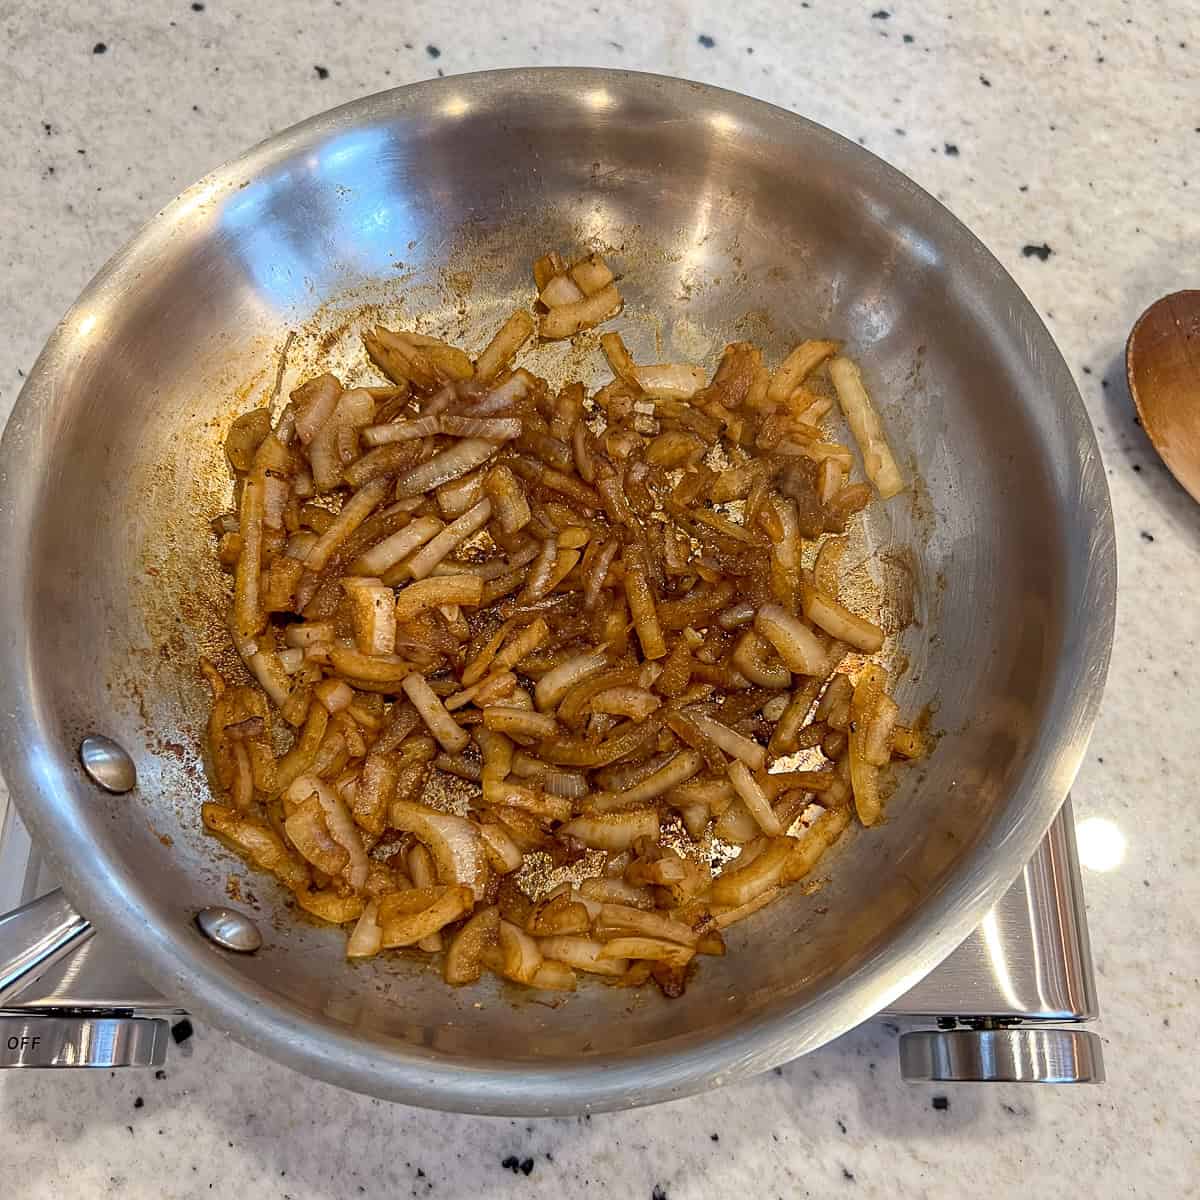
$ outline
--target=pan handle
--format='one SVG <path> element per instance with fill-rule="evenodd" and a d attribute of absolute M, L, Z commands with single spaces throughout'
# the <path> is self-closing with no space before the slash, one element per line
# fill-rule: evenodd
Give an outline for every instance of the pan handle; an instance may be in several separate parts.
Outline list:
<path fill-rule="evenodd" d="M 0 917 L 0 1008 L 63 957 L 73 952 L 94 934 L 93 926 L 73 908 L 61 889 L 56 889 L 35 900 Z"/>

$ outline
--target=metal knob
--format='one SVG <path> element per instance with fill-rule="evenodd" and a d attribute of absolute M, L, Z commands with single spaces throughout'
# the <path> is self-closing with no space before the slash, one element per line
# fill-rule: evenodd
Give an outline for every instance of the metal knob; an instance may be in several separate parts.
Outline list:
<path fill-rule="evenodd" d="M 160 1066 L 164 1062 L 169 1038 L 169 1021 L 141 1018 L 63 1017 L 38 1013 L 0 1016 L 0 1069 L 21 1068 L 97 1067 L 104 1068 Z"/>
<path fill-rule="evenodd" d="M 1094 1033 L 1079 1029 L 1028 1026 L 1018 1027 L 909 1032 L 900 1037 L 900 1063 L 902 1076 L 906 1081 L 959 1082 L 1102 1083 L 1105 1079 L 1101 1041 Z"/>

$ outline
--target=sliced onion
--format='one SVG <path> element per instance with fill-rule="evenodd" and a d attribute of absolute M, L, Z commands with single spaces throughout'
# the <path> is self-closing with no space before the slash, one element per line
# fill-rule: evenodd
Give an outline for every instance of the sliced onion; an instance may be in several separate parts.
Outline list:
<path fill-rule="evenodd" d="M 445 527 L 437 517 L 426 516 L 417 518 L 404 527 L 375 545 L 355 559 L 350 568 L 354 575 L 379 576 L 427 542 Z"/>
<path fill-rule="evenodd" d="M 495 905 L 477 910 L 453 937 L 447 951 L 443 972 L 446 982 L 452 985 L 459 986 L 475 982 L 480 978 L 482 967 L 481 957 L 483 949 L 494 942 L 498 934 L 499 912 Z"/>
<path fill-rule="evenodd" d="M 420 674 L 412 672 L 403 679 L 402 687 L 430 731 L 443 749 L 450 753 L 459 753 L 469 744 L 469 736 L 447 711 L 440 699 Z"/>
<path fill-rule="evenodd" d="M 628 960 L 603 956 L 604 944 L 589 938 L 576 935 L 555 935 L 539 939 L 539 949 L 545 958 L 565 964 L 575 969 L 595 974 L 616 977 L 624 974 L 628 966 Z"/>
<path fill-rule="evenodd" d="M 523 861 L 523 854 L 518 846 L 501 826 L 490 822 L 482 822 L 479 827 L 490 865 L 500 874 L 507 874 L 519 869 Z"/>
<path fill-rule="evenodd" d="M 399 498 L 415 497 L 459 478 L 475 468 L 492 456 L 498 448 L 497 443 L 480 439 L 466 438 L 400 476 L 397 480 L 395 495 Z"/>
<path fill-rule="evenodd" d="M 696 774 L 703 767 L 703 757 L 695 750 L 687 749 L 675 754 L 669 761 L 636 785 L 624 791 L 616 791 L 594 794 L 584 807 L 588 812 L 605 812 L 642 805 L 686 781 Z"/>
<path fill-rule="evenodd" d="M 666 399 L 688 399 L 706 385 L 707 380 L 703 368 L 686 364 L 670 363 L 637 366 L 636 371 L 638 381 L 643 391 L 648 397 Z"/>
<path fill-rule="evenodd" d="M 535 687 L 535 702 L 539 710 L 546 711 L 555 708 L 569 690 L 576 684 L 602 671 L 608 664 L 608 656 L 606 647 L 582 653 L 566 660 L 543 675 Z"/>
<path fill-rule="evenodd" d="M 485 728 L 519 738 L 552 738 L 560 732 L 560 728 L 552 715 L 528 710 L 510 703 L 489 705 L 484 711 L 483 719 Z"/>
<path fill-rule="evenodd" d="M 466 885 L 472 889 L 478 902 L 483 899 L 488 879 L 488 862 L 479 826 L 464 818 L 430 809 L 423 805 L 397 799 L 391 805 L 389 811 L 391 826 L 413 834 L 428 848 L 434 859 L 440 882 Z"/>
<path fill-rule="evenodd" d="M 470 911 L 472 904 L 472 890 L 467 886 L 450 886 L 429 906 L 415 913 L 401 913 L 383 922 L 383 945 L 388 948 L 418 944 Z M 423 894 L 426 889 L 412 889 Z M 388 899 L 398 893 L 391 893 Z"/>
<path fill-rule="evenodd" d="M 247 665 L 263 689 L 276 705 L 281 706 L 285 703 L 291 691 L 291 682 L 278 654 L 271 650 L 262 649 L 252 653 L 247 660 Z"/>
<path fill-rule="evenodd" d="M 606 903 L 601 906 L 598 922 L 610 928 L 627 930 L 653 937 L 666 939 L 682 945 L 694 947 L 700 940 L 699 934 L 684 922 L 664 914 L 618 903 Z"/>
<path fill-rule="evenodd" d="M 703 713 L 688 708 L 684 713 L 724 752 L 744 762 L 753 770 L 760 770 L 765 764 L 765 751 L 763 747 Z"/>
<path fill-rule="evenodd" d="M 501 920 L 499 927 L 499 943 L 503 957 L 505 974 L 519 982 L 531 983 L 542 962 L 542 955 L 535 940 L 517 926 L 507 921 Z"/>
<path fill-rule="evenodd" d="M 628 849 L 640 837 L 658 838 L 660 826 L 658 812 L 652 808 L 598 815 L 578 817 L 564 825 L 558 831 L 560 835 L 575 838 L 592 848 L 617 852 Z"/>
<path fill-rule="evenodd" d="M 767 840 L 759 853 L 743 866 L 740 858 L 713 883 L 711 894 L 714 903 L 734 907 L 744 905 L 760 894 L 778 883 L 796 843 L 794 838 L 778 837 Z"/>
<path fill-rule="evenodd" d="M 629 717 L 638 720 L 644 719 L 659 708 L 662 702 L 660 698 L 644 688 L 629 686 L 619 686 L 606 689 L 592 698 L 590 705 L 592 712 Z"/>
<path fill-rule="evenodd" d="M 304 649 L 297 647 L 292 647 L 279 652 L 278 657 L 280 663 L 286 673 L 291 675 L 300 669 L 304 662 Z"/>
<path fill-rule="evenodd" d="M 365 427 L 360 434 L 364 446 L 375 447 L 396 442 L 434 436 L 441 432 L 439 416 L 423 415 L 413 419 Z"/>
<path fill-rule="evenodd" d="M 378 922 L 378 901 L 372 898 L 366 905 L 347 941 L 346 954 L 348 958 L 370 957 L 378 953 L 382 947 L 382 929 Z"/>
<path fill-rule="evenodd" d="M 548 308 L 554 308 L 566 304 L 575 303 L 584 299 L 585 294 L 568 275 L 557 275 L 543 288 L 539 296 L 540 301 Z"/>
<path fill-rule="evenodd" d="M 288 788 L 289 796 L 309 795 L 316 793 L 324 813 L 326 823 L 331 837 L 348 852 L 350 860 L 345 872 L 348 884 L 360 891 L 366 883 L 370 863 L 357 828 L 344 802 L 335 790 L 315 775 L 302 775 Z"/>
<path fill-rule="evenodd" d="M 571 804 L 567 798 L 550 795 L 542 791 L 511 782 L 489 780 L 483 784 L 483 802 L 487 806 L 520 809 L 550 821 L 563 822 L 571 816 Z"/>
<path fill-rule="evenodd" d="M 784 830 L 763 789 L 754 778 L 743 762 L 735 761 L 728 766 L 727 771 L 731 784 L 764 833 L 771 837 L 783 835 Z"/>
<path fill-rule="evenodd" d="M 774 647 L 787 667 L 798 674 L 815 675 L 824 672 L 828 659 L 828 648 L 813 631 L 778 605 L 772 604 L 761 607 L 755 617 L 755 630 Z"/>
<path fill-rule="evenodd" d="M 471 415 L 484 416 L 508 411 L 528 394 L 534 378 L 522 370 L 518 370 L 504 382 L 493 388 L 471 407 Z"/>
<path fill-rule="evenodd" d="M 552 795 L 575 800 L 587 795 L 588 789 L 586 777 L 580 773 L 570 772 L 548 768 L 539 780 L 544 791 Z"/>
<path fill-rule="evenodd" d="M 263 524 L 270 529 L 281 530 L 284 526 L 284 515 L 290 496 L 290 489 L 287 481 L 272 474 L 267 474 L 264 481 L 263 504 Z"/>
<path fill-rule="evenodd" d="M 329 642 L 333 641 L 334 633 L 332 624 L 327 622 L 302 622 L 289 625 L 284 630 L 284 641 L 289 646 L 302 648 L 315 643 Z"/>
<path fill-rule="evenodd" d="M 841 407 L 863 457 L 866 473 L 876 487 L 881 498 L 886 500 L 904 489 L 904 482 L 887 441 L 880 418 L 863 384 L 859 367 L 849 359 L 839 356 L 830 363 L 829 372 Z"/>
<path fill-rule="evenodd" d="M 295 408 L 295 433 L 306 447 L 332 415 L 342 392 L 341 384 L 333 375 L 325 374 L 307 382 L 293 394 L 292 402 Z"/>
<path fill-rule="evenodd" d="M 486 524 L 491 515 L 491 501 L 484 498 L 442 530 L 413 556 L 407 565 L 412 578 L 421 579 L 428 575 L 449 554 Z"/>
<path fill-rule="evenodd" d="M 458 437 L 479 438 L 497 442 L 512 440 L 520 437 L 522 433 L 522 421 L 518 418 L 491 418 L 445 414 L 439 418 L 442 433 Z"/>
<path fill-rule="evenodd" d="M 286 556 L 303 562 L 311 549 L 318 539 L 318 535 L 312 531 L 303 530 L 294 534 L 289 538 L 285 551 Z"/>
<path fill-rule="evenodd" d="M 878 653 L 882 646 L 885 634 L 880 627 L 853 613 L 840 604 L 812 588 L 806 588 L 804 594 L 804 615 L 814 624 L 834 637 L 868 654 Z"/>
<path fill-rule="evenodd" d="M 611 284 L 592 295 L 572 303 L 560 304 L 554 307 L 542 318 L 540 328 L 541 336 L 548 339 L 560 339 L 573 336 L 582 330 L 598 324 L 616 314 L 621 309 L 621 298 L 615 284 Z"/>
<path fill-rule="evenodd" d="M 664 939 L 642 936 L 616 937 L 605 943 L 600 956 L 607 958 L 617 958 L 640 959 L 664 962 L 671 966 L 684 967 L 695 956 L 695 950 Z"/>

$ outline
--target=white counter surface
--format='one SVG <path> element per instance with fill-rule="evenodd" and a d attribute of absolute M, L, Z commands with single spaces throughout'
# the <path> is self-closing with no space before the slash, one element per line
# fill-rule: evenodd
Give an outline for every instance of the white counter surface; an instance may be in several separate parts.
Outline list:
<path fill-rule="evenodd" d="M 758 1080 L 664 1107 L 581 1120 L 516 1121 L 445 1116 L 356 1097 L 276 1067 L 203 1027 L 162 1073 L 10 1073 L 0 1076 L 4 1195 L 17 1198 L 308 1197 L 738 1197 L 1143 1196 L 1163 1199 L 1200 1194 L 1200 1073 L 1187 1012 L 1198 1000 L 1200 881 L 1195 773 L 1200 512 L 1161 467 L 1135 421 L 1122 375 L 1122 346 L 1135 316 L 1159 294 L 1200 284 L 1200 12 L 1194 3 L 941 3 L 742 0 L 732 5 L 612 0 L 602 5 L 409 3 L 83 0 L 69 6 L 10 0 L 0 8 L 0 312 L 0 416 L 7 413 L 46 335 L 94 271 L 171 195 L 239 150 L 311 113 L 365 93 L 438 74 L 514 65 L 600 65 L 658 71 L 721 84 L 787 106 L 858 140 L 933 191 L 992 248 L 1045 316 L 1077 379 L 1100 437 L 1116 514 L 1121 581 L 1115 652 L 1105 705 L 1075 792 L 1110 1083 L 1097 1089 L 913 1088 L 898 1081 L 894 1039 L 879 1024 Z"/>

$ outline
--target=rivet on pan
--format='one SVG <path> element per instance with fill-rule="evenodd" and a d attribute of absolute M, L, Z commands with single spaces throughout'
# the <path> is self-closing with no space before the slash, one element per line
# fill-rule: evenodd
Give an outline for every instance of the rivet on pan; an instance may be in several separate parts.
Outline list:
<path fill-rule="evenodd" d="M 131 791 L 137 784 L 136 768 L 132 759 L 125 749 L 112 739 L 103 735 L 90 735 L 81 742 L 79 749 L 80 760 L 87 775 L 98 785 L 111 793 L 122 794 Z"/>
<path fill-rule="evenodd" d="M 235 909 L 223 906 L 212 906 L 198 911 L 195 919 L 199 930 L 211 941 L 224 949 L 241 953 L 252 953 L 262 946 L 262 936 L 255 922 L 249 917 Z"/>

